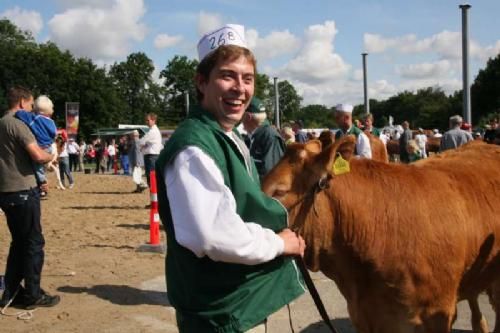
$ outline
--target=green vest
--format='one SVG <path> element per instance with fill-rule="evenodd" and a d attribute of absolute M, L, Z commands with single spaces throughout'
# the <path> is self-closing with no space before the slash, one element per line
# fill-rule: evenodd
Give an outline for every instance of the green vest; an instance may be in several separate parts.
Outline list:
<path fill-rule="evenodd" d="M 288 257 L 280 256 L 269 262 L 257 265 L 247 265 L 216 262 L 207 257 L 199 258 L 191 251 L 177 243 L 163 175 L 166 166 L 171 163 L 179 152 L 188 146 L 196 146 L 213 159 L 223 175 L 225 184 L 232 192 L 236 200 L 237 212 L 244 221 L 252 221 L 278 232 L 287 227 L 287 212 L 279 202 L 265 195 L 261 190 L 255 166 L 251 166 L 252 176 L 247 171 L 243 157 L 234 143 L 222 130 L 212 115 L 204 110 L 196 109 L 180 125 L 166 144 L 156 163 L 159 207 L 160 216 L 166 230 L 167 242 L 166 275 L 169 301 L 177 312 L 177 321 L 180 332 L 200 333 L 221 332 L 245 332 L 261 322 L 268 316 L 293 300 L 304 292 L 295 263 Z"/>
<path fill-rule="evenodd" d="M 335 134 L 335 138 L 336 140 L 340 138 L 345 135 L 355 135 L 357 139 L 357 137 L 362 133 L 362 130 L 357 127 L 353 125 L 352 125 L 350 129 L 346 132 L 348 133 L 344 133 L 342 129 L 339 129 Z"/>

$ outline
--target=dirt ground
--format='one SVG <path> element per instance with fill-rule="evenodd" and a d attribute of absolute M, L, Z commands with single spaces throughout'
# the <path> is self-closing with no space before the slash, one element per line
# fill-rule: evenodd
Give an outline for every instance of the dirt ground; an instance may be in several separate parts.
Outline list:
<path fill-rule="evenodd" d="M 166 293 L 157 290 L 164 290 L 164 254 L 137 252 L 137 248 L 149 241 L 149 209 L 144 209 L 150 200 L 148 191 L 138 194 L 132 193 L 135 187 L 130 177 L 118 175 L 102 175 L 74 173 L 76 187 L 64 191 L 56 189 L 54 174 L 48 173 L 51 187 L 48 199 L 42 201 L 42 225 L 45 238 L 45 263 L 42 276 L 42 286 L 48 293 L 61 295 L 61 302 L 57 307 L 36 309 L 33 320 L 25 321 L 19 320 L 14 317 L 0 316 L 0 332 L 177 332 L 174 311 L 168 304 Z M 3 275 L 10 239 L 4 215 L 0 213 L 0 275 Z M 9 308 L 6 313 L 12 314 L 20 310 Z"/>
<path fill-rule="evenodd" d="M 75 173 L 75 188 L 63 191 L 55 189 L 54 174 L 48 173 L 52 186 L 48 199 L 42 201 L 42 223 L 46 241 L 45 252 L 45 264 L 42 277 L 42 287 L 49 292 L 61 296 L 61 303 L 54 308 L 40 308 L 33 313 L 34 317 L 28 321 L 19 320 L 14 317 L 0 315 L 0 332 L 34 332 L 47 333 L 90 332 L 119 333 L 154 332 L 172 333 L 177 332 L 174 309 L 168 303 L 164 277 L 164 254 L 143 252 L 136 252 L 137 248 L 149 242 L 149 210 L 144 207 L 149 201 L 149 190 L 139 194 L 132 193 L 135 187 L 130 176 L 100 175 Z M 355 333 L 349 318 L 346 302 L 332 281 L 326 278 L 320 273 L 314 273 L 313 279 L 335 326 L 344 333 Z M 329 332 L 323 324 L 309 294 L 306 293 L 290 305 L 295 332 L 308 333 L 325 333 Z M 0 275 L 3 275 L 10 239 L 10 235 L 5 222 L 5 216 L 0 214 Z M 268 331 L 272 333 L 290 333 L 288 311 L 285 306 L 270 321 Z M 465 301 L 458 305 L 459 312 L 454 333 L 470 332 L 470 311 Z M 479 302 L 492 329 L 496 318 L 486 297 L 482 295 Z M 19 310 L 8 308 L 7 313 L 12 314 Z M 162 243 L 165 235 L 161 230 Z"/>

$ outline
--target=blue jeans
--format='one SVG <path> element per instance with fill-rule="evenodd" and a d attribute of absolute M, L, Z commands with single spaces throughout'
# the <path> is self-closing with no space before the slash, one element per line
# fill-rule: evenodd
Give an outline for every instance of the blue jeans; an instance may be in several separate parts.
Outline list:
<path fill-rule="evenodd" d="M 73 179 L 69 166 L 69 157 L 65 156 L 66 157 L 59 157 L 59 169 L 61 181 L 62 185 L 65 186 L 64 175 L 66 175 L 69 181 L 70 185 L 74 183 Z"/>
<path fill-rule="evenodd" d="M 24 298 L 26 302 L 33 302 L 41 297 L 40 279 L 44 261 L 44 249 L 45 241 L 42 232 L 41 224 L 40 193 L 37 187 L 32 189 L 23 191 L 6 193 L 0 193 L 0 207 L 5 213 L 8 226 L 12 239 L 7 260 L 5 275 L 5 290 L 2 298 L 5 300 L 13 297 L 21 282 L 24 278 L 24 287 L 25 291 Z"/>
<path fill-rule="evenodd" d="M 156 160 L 157 160 L 159 155 L 149 154 L 145 154 L 144 157 L 145 170 L 148 187 L 150 187 L 150 172 L 153 170 L 155 170 L 155 166 Z"/>
<path fill-rule="evenodd" d="M 47 182 L 45 171 L 44 164 L 33 162 L 34 164 L 35 177 L 38 185 L 40 185 Z M 51 155 L 53 151 L 52 146 L 48 146 L 42 149 Z"/>
<path fill-rule="evenodd" d="M 123 154 L 121 155 L 120 156 L 120 162 L 123 170 L 123 174 L 125 175 L 129 175 L 130 174 L 129 169 L 129 158 L 127 154 Z"/>

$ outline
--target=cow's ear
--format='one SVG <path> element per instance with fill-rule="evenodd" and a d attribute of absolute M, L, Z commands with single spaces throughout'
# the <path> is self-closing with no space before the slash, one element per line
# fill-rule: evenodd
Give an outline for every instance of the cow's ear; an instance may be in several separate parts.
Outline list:
<path fill-rule="evenodd" d="M 318 155 L 318 161 L 327 172 L 331 172 L 333 164 L 338 156 L 338 152 L 345 160 L 350 160 L 354 153 L 356 140 L 355 136 L 349 135 L 342 138 L 338 140 L 332 145 L 326 148 L 322 153 Z"/>
<path fill-rule="evenodd" d="M 348 160 L 352 159 L 351 158 L 354 154 L 356 141 L 356 137 L 354 135 L 350 135 L 341 139 L 338 143 L 337 148 L 335 154 L 336 156 L 339 152 L 343 159 Z"/>
<path fill-rule="evenodd" d="M 322 148 L 322 144 L 321 141 L 317 140 L 311 140 L 307 142 L 304 147 L 306 151 L 317 154 L 321 152 Z"/>

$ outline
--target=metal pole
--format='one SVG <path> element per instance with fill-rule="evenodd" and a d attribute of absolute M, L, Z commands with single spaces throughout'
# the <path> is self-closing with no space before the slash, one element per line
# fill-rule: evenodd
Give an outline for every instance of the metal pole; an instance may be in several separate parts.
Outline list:
<path fill-rule="evenodd" d="M 186 90 L 184 94 L 185 96 L 185 104 L 186 116 L 190 115 L 189 114 L 189 106 L 190 108 L 189 101 L 189 92 L 187 91 Z"/>
<path fill-rule="evenodd" d="M 364 94 L 364 101 L 365 113 L 368 114 L 370 113 L 369 102 L 368 92 L 367 83 L 367 73 L 366 56 L 369 54 L 367 53 L 362 53 L 363 67 L 363 74 Z"/>
<path fill-rule="evenodd" d="M 468 9 L 472 6 L 468 4 L 459 5 L 459 7 L 462 11 L 462 50 L 463 90 L 463 116 L 464 120 L 470 124 L 472 123 L 471 114 L 470 92 L 469 77 L 469 47 L 468 24 Z"/>
<path fill-rule="evenodd" d="M 280 117 L 279 98 L 278 79 L 277 77 L 274 77 L 274 81 L 275 99 L 275 124 L 277 129 L 280 129 Z"/>

